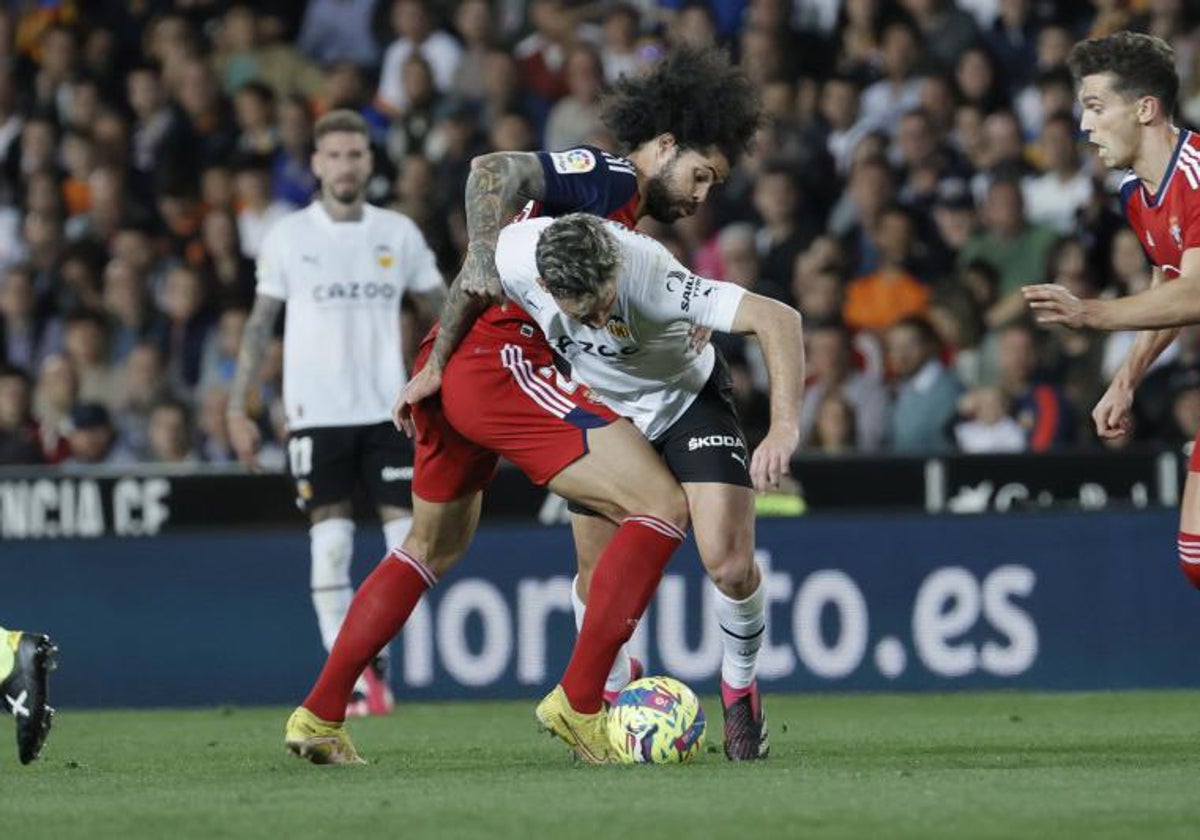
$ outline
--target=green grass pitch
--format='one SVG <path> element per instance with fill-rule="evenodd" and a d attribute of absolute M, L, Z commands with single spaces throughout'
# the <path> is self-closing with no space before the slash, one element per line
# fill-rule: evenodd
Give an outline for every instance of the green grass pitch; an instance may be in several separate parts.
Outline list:
<path fill-rule="evenodd" d="M 0 821 L 6 836 L 28 838 L 221 838 L 394 837 L 581 838 L 592 837 L 865 838 L 1200 837 L 1200 691 L 1148 693 L 768 696 L 773 756 L 761 765 L 731 765 L 720 752 L 720 710 L 713 698 L 704 699 L 711 722 L 706 750 L 694 765 L 679 767 L 575 767 L 555 740 L 535 732 L 531 702 L 473 702 L 401 705 L 390 718 L 353 722 L 350 729 L 370 767 L 318 768 L 284 754 L 281 731 L 288 709 L 89 712 L 62 710 L 41 762 L 21 768 L 10 744 L 0 756 Z"/>

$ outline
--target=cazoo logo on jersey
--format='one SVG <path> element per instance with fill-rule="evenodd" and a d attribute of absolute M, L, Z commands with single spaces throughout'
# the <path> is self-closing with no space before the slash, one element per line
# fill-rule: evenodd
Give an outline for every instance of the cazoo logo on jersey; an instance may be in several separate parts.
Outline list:
<path fill-rule="evenodd" d="M 322 303 L 352 301 L 391 301 L 397 298 L 398 291 L 395 285 L 387 283 L 371 282 L 346 281 L 317 285 L 313 287 L 313 298 L 316 303 Z"/>

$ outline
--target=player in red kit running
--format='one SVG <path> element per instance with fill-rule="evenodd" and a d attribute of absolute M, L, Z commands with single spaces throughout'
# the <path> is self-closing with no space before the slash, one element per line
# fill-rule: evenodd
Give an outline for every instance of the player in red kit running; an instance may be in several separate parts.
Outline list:
<path fill-rule="evenodd" d="M 609 125 L 630 154 L 622 158 L 588 147 L 553 153 L 487 155 L 475 161 L 467 187 L 468 254 L 443 311 L 439 332 L 427 338 L 418 361 L 420 381 L 403 393 L 397 408 L 411 409 L 417 432 L 414 484 L 414 526 L 402 549 L 387 556 L 356 595 L 343 630 L 315 687 L 288 723 L 285 741 L 294 752 L 318 762 L 341 762 L 358 758 L 342 728 L 339 706 L 352 685 L 350 673 L 398 632 L 424 591 L 465 552 L 477 524 L 482 491 L 502 455 L 536 481 L 620 524 L 593 571 L 588 612 L 562 683 L 539 707 L 538 719 L 586 761 L 605 761 L 608 751 L 601 707 L 606 673 L 641 616 L 687 523 L 687 505 L 677 484 L 643 438 L 630 439 L 633 428 L 555 372 L 553 355 L 535 320 L 514 304 L 504 304 L 494 258 L 499 230 L 516 216 L 588 212 L 630 225 L 645 215 L 669 222 L 693 213 L 751 139 L 760 117 L 752 84 L 716 50 L 680 49 L 647 75 L 624 82 L 626 89 L 661 88 L 657 106 L 631 118 L 626 109 L 615 109 L 624 118 Z M 668 489 L 650 492 L 647 481 Z"/>
<path fill-rule="evenodd" d="M 1152 288 L 1125 298 L 1080 300 L 1059 284 L 1027 286 L 1023 292 L 1039 323 L 1105 330 L 1142 330 L 1092 416 L 1101 438 L 1117 438 L 1130 432 L 1130 413 L 1135 389 L 1149 366 L 1177 335 L 1180 326 L 1200 322 L 1200 136 L 1172 123 L 1179 87 L 1174 52 L 1163 40 L 1144 34 L 1123 32 L 1079 43 L 1071 53 L 1070 64 L 1079 84 L 1079 99 L 1083 109 L 1081 125 L 1107 167 L 1130 170 L 1120 189 L 1125 215 L 1154 266 Z M 1178 545 L 1180 568 L 1191 583 L 1200 589 L 1200 445 L 1193 448 L 1181 509 Z"/>

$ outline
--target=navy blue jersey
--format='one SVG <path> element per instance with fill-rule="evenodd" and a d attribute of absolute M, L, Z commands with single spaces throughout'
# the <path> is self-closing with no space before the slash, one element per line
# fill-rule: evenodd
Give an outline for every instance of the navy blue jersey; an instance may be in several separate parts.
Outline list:
<path fill-rule="evenodd" d="M 560 152 L 537 152 L 537 157 L 542 166 L 545 184 L 544 196 L 541 201 L 530 202 L 518 216 L 518 220 L 543 216 L 555 217 L 575 212 L 585 212 L 615 221 L 631 228 L 635 225 L 637 207 L 640 200 L 634 168 L 627 159 L 587 146 Z"/>

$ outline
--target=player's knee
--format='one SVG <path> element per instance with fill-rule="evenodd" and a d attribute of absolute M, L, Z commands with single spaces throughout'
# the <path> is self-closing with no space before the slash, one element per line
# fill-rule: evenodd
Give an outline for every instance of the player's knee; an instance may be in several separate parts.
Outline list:
<path fill-rule="evenodd" d="M 1180 531 L 1178 535 L 1178 553 L 1180 568 L 1184 575 L 1195 588 L 1200 589 L 1200 535 Z"/>
<path fill-rule="evenodd" d="M 743 600 L 754 593 L 760 583 L 760 573 L 754 559 L 753 547 L 747 549 L 731 543 L 726 551 L 715 555 L 716 559 L 711 562 L 706 558 L 705 567 L 710 579 L 720 592 L 730 598 L 736 600 Z M 715 556 L 710 552 L 709 557 Z"/>
<path fill-rule="evenodd" d="M 686 496 L 679 485 L 675 484 L 672 489 L 656 496 L 649 509 L 640 511 L 657 517 L 673 525 L 682 531 L 686 531 L 690 526 L 690 519 L 689 508 Z"/>

